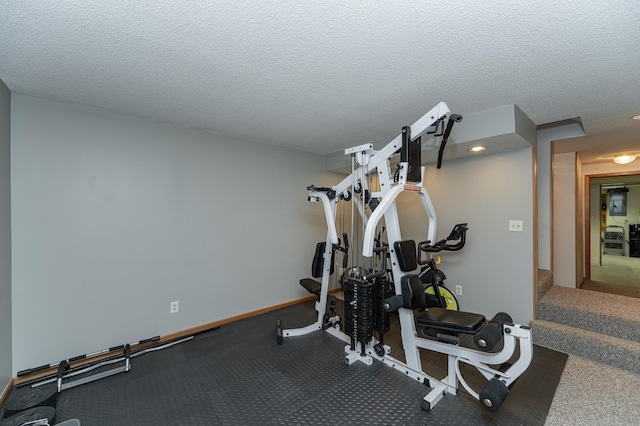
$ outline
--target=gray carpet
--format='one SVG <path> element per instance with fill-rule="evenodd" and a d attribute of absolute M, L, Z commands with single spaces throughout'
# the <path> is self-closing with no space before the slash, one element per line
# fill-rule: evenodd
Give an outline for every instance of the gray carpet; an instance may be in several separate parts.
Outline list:
<path fill-rule="evenodd" d="M 534 342 L 560 350 L 571 352 L 558 387 L 545 424 L 550 426 L 595 425 L 640 425 L 640 405 L 637 400 L 640 393 L 640 331 L 640 300 L 613 294 L 608 294 L 562 287 L 553 286 L 538 303 L 538 320 L 533 321 Z"/>
<path fill-rule="evenodd" d="M 640 405 L 637 400 L 640 393 L 640 375 L 572 355 L 570 355 L 558 387 L 545 424 L 547 426 L 567 426 L 638 425 L 640 421 Z"/>
<path fill-rule="evenodd" d="M 592 281 L 585 281 L 580 288 L 584 290 L 596 291 L 599 292 L 624 296 L 638 298 L 640 298 L 640 279 L 637 286 L 632 286 L 625 284 L 610 283 L 606 282 Z"/>

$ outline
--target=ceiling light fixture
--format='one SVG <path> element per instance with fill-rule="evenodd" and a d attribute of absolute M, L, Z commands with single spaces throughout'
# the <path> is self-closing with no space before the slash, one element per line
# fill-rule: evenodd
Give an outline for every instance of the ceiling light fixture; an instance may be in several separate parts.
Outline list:
<path fill-rule="evenodd" d="M 618 164 L 628 164 L 632 162 L 636 159 L 636 155 L 634 154 L 623 154 L 613 158 L 613 161 Z"/>
<path fill-rule="evenodd" d="M 640 115 L 636 115 L 631 118 L 634 120 L 640 120 Z"/>
<path fill-rule="evenodd" d="M 480 152 L 485 150 L 487 148 L 484 146 L 475 146 L 468 149 L 469 152 Z"/>

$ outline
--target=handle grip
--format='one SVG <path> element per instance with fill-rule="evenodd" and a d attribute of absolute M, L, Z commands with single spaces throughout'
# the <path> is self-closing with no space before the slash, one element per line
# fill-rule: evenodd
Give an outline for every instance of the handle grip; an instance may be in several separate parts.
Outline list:
<path fill-rule="evenodd" d="M 369 281 L 373 279 L 374 278 L 382 277 L 386 272 L 386 253 L 388 246 L 383 246 L 385 247 L 375 248 L 374 247 L 373 252 L 382 252 L 382 266 L 380 271 L 378 272 L 363 276 L 364 281 Z"/>
<path fill-rule="evenodd" d="M 441 168 L 444 150 L 445 148 L 454 123 L 462 121 L 463 117 L 458 114 L 451 114 L 449 117 L 439 150 L 438 158 L 437 163 L 437 169 Z"/>

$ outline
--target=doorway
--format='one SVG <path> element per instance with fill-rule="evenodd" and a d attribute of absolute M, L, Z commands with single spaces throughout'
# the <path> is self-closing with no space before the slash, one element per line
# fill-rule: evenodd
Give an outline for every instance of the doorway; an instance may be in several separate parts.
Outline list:
<path fill-rule="evenodd" d="M 640 298 L 640 255 L 637 250 L 640 243 L 637 232 L 640 227 L 640 173 L 635 174 L 615 174 L 585 176 L 585 238 L 585 280 L 580 288 Z"/>

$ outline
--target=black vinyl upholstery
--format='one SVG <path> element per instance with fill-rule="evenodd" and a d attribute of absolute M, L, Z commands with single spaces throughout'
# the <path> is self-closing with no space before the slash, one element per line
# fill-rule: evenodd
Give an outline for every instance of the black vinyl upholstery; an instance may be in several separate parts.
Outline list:
<path fill-rule="evenodd" d="M 472 334 L 478 331 L 483 324 L 487 321 L 484 315 L 459 311 L 455 311 L 434 307 L 416 317 L 416 324 L 421 327 L 432 328 L 452 332 Z"/>
<path fill-rule="evenodd" d="M 416 245 L 414 240 L 402 240 L 394 242 L 394 247 L 400 268 L 404 272 L 409 272 L 413 271 L 417 268 Z"/>

